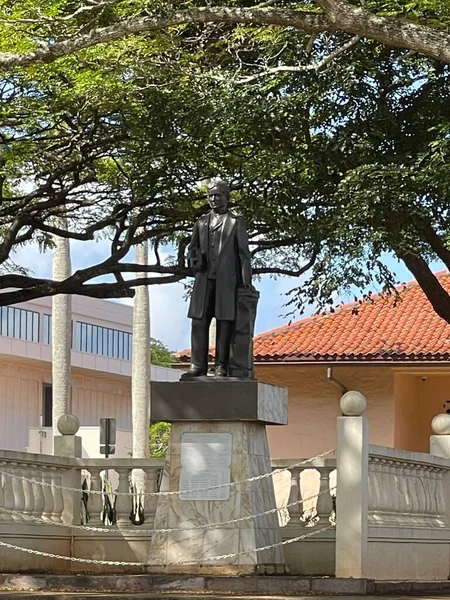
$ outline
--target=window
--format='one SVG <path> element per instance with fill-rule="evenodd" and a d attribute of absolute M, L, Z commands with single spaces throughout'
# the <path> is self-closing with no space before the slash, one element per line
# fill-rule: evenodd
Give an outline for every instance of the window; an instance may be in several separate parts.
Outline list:
<path fill-rule="evenodd" d="M 45 314 L 43 316 L 43 343 L 47 344 L 51 344 L 52 340 L 52 319 L 51 315 Z"/>
<path fill-rule="evenodd" d="M 52 412 L 53 408 L 52 395 L 52 384 L 43 384 L 43 392 L 42 415 L 42 427 L 52 427 Z"/>
<path fill-rule="evenodd" d="M 131 345 L 132 335 L 131 333 L 80 322 L 76 322 L 76 349 L 80 351 L 96 354 L 112 358 L 118 358 L 124 360 L 130 360 L 131 356 Z"/>
<path fill-rule="evenodd" d="M 0 309 L 0 331 L 1 335 L 29 341 L 39 342 L 39 313 L 15 307 L 3 306 Z"/>

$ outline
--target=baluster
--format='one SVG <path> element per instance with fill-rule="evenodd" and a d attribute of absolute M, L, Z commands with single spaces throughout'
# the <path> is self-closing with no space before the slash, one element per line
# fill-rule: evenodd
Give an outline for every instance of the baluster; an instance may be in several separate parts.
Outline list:
<path fill-rule="evenodd" d="M 302 468 L 299 479 L 300 483 L 299 489 L 301 490 L 303 513 L 301 517 L 302 522 L 307 526 L 313 526 L 316 520 L 316 511 L 317 499 L 316 495 L 319 488 L 319 479 L 320 475 L 315 467 L 305 467 L 307 468 Z"/>
<path fill-rule="evenodd" d="M 26 473 L 27 479 L 23 481 L 24 503 L 24 507 L 23 511 L 24 515 L 29 516 L 33 516 L 34 511 L 34 507 L 33 484 L 28 480 L 32 478 L 31 472 L 31 468 L 27 467 Z M 28 519 L 24 519 L 28 522 L 32 522 Z"/>
<path fill-rule="evenodd" d="M 4 481 L 4 508 L 11 511 L 15 511 L 15 497 L 13 487 L 13 479 L 10 475 L 13 471 L 10 467 L 4 466 L 3 471 L 5 472 Z M 16 522 L 22 519 L 16 517 L 18 516 L 10 513 L 4 513 L 5 521 L 12 522 Z"/>
<path fill-rule="evenodd" d="M 4 508 L 10 511 L 14 510 L 15 506 L 15 501 L 12 482 L 12 477 L 10 476 L 11 470 L 6 464 L 3 468 L 4 474 Z M 8 513 L 4 513 L 4 517 L 5 521 L 12 522 L 16 520 L 12 514 Z"/>
<path fill-rule="evenodd" d="M 408 491 L 407 480 L 407 472 L 405 463 L 399 463 L 397 471 L 398 477 L 397 481 L 399 502 L 399 519 L 401 523 L 406 524 L 410 523 L 411 517 L 411 502 Z"/>
<path fill-rule="evenodd" d="M 54 508 L 54 504 L 53 491 L 52 487 L 45 485 L 43 486 L 44 500 L 44 507 L 42 517 L 51 521 Z M 42 476 L 42 482 L 45 484 L 52 484 L 52 473 L 47 467 L 43 467 Z"/>
<path fill-rule="evenodd" d="M 3 474 L 0 474 L 0 507 L 4 509 L 4 478 Z M 0 521 L 4 521 L 5 519 L 6 513 L 0 511 Z M 0 464 L 0 470 L 3 470 L 4 466 Z"/>
<path fill-rule="evenodd" d="M 302 518 L 303 512 L 302 496 L 300 480 L 301 468 L 296 468 L 291 471 L 291 484 L 288 502 L 289 503 L 297 502 L 298 503 L 288 509 L 291 519 L 299 520 Z"/>
<path fill-rule="evenodd" d="M 103 505 L 104 501 L 103 494 L 95 493 L 90 493 L 89 496 L 88 506 L 89 516 L 89 525 L 103 525 L 101 518 L 101 514 L 103 509 Z M 90 492 L 100 492 L 103 488 L 103 481 L 100 475 L 102 468 L 98 467 L 89 467 L 90 477 Z"/>
<path fill-rule="evenodd" d="M 389 483 L 388 478 L 386 472 L 386 459 L 379 459 L 378 467 L 379 489 L 380 506 L 379 511 L 379 518 L 380 522 L 385 523 L 389 521 L 387 514 L 389 512 L 390 504 L 390 498 Z"/>
<path fill-rule="evenodd" d="M 53 491 L 53 497 L 54 505 L 52 514 L 51 518 L 53 522 L 62 522 L 62 513 L 64 509 L 63 492 L 61 488 L 62 484 L 62 470 L 57 468 L 52 468 L 51 472 L 52 480 L 54 484 Z"/>
<path fill-rule="evenodd" d="M 32 516 L 39 518 L 43 517 L 45 502 L 44 489 L 42 485 L 39 485 L 39 483 L 30 483 L 32 491 L 33 503 L 33 507 Z M 32 468 L 30 472 L 30 479 L 33 479 L 37 482 L 42 482 L 42 472 L 37 465 L 32 465 Z"/>
<path fill-rule="evenodd" d="M 438 468 L 434 469 L 435 483 L 435 487 L 434 491 L 436 502 L 435 504 L 436 508 L 436 525 L 440 527 L 445 527 L 446 507 L 446 499 L 443 485 L 444 471 Z"/>
<path fill-rule="evenodd" d="M 431 467 L 430 470 L 431 487 L 432 509 L 432 522 L 433 526 L 441 527 L 444 526 L 445 504 L 445 498 L 442 498 L 444 501 L 443 505 L 441 501 L 441 493 L 443 497 L 442 482 L 443 473 L 440 468 L 435 467 Z M 441 511 L 443 507 L 444 511 Z"/>
<path fill-rule="evenodd" d="M 23 521 L 23 512 L 25 505 L 25 499 L 23 487 L 23 480 L 13 476 L 12 481 L 12 488 L 14 496 L 14 509 L 17 514 L 13 516 L 15 521 Z M 17 463 L 12 463 L 12 467 L 11 472 L 15 475 L 22 475 L 22 471 Z"/>
<path fill-rule="evenodd" d="M 400 503 L 398 485 L 398 462 L 391 460 L 387 462 L 387 469 L 389 481 L 390 497 L 391 502 L 390 506 L 389 515 L 389 521 L 393 523 L 399 523 L 399 511 Z"/>
<path fill-rule="evenodd" d="M 407 475 L 407 481 L 408 493 L 410 501 L 411 506 L 410 521 L 413 525 L 421 524 L 420 513 L 421 513 L 423 501 L 419 498 L 418 493 L 418 489 L 414 465 L 410 463 L 405 463 L 405 471 Z"/>
<path fill-rule="evenodd" d="M 117 495 L 115 506 L 116 510 L 117 525 L 130 525 L 130 521 L 129 518 L 132 506 L 131 495 Z M 122 494 L 129 494 L 130 490 L 129 485 L 130 468 L 115 468 L 115 469 L 119 476 L 118 492 Z"/>
<path fill-rule="evenodd" d="M 432 475 L 432 467 L 423 466 L 417 470 L 419 480 L 422 484 L 425 498 L 423 520 L 429 525 L 434 525 L 435 521 L 435 505 L 433 496 L 434 488 L 434 481 Z"/>
<path fill-rule="evenodd" d="M 383 460 L 383 468 L 384 484 L 386 495 L 386 505 L 385 522 L 390 523 L 395 522 L 395 501 L 396 497 L 395 482 L 393 477 L 392 466 L 392 461 L 387 459 Z"/>
<path fill-rule="evenodd" d="M 330 467 L 317 467 L 320 476 L 319 485 L 319 495 L 317 499 L 316 509 L 319 520 L 319 524 L 329 525 L 330 521 L 330 517 L 333 509 L 333 502 L 329 491 L 330 485 L 329 481 Z"/>
<path fill-rule="evenodd" d="M 151 529 L 154 525 L 156 510 L 158 500 L 158 496 L 145 496 L 145 526 Z M 154 467 L 149 468 L 145 469 L 147 479 L 146 492 L 153 493 L 157 491 L 157 485 L 158 469 Z"/>
<path fill-rule="evenodd" d="M 414 480 L 414 484 L 417 501 L 416 521 L 421 525 L 427 524 L 425 515 L 426 501 L 424 486 L 422 481 L 420 471 L 422 470 L 416 465 L 411 465 L 411 470 Z"/>
<path fill-rule="evenodd" d="M 377 458 L 369 457 L 369 477 L 368 481 L 369 485 L 368 512 L 368 519 L 370 523 L 375 523 L 378 521 L 379 499 L 379 495 L 378 491 L 379 485 L 378 477 L 379 475 L 378 470 L 379 462 Z"/>

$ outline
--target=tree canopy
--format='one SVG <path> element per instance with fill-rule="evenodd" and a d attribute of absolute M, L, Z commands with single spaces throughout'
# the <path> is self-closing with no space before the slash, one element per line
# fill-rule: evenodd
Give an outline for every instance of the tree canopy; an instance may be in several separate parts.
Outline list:
<path fill-rule="evenodd" d="M 253 7 L 248 0 L 230 0 L 226 8 L 203 6 L 198 2 L 169 3 L 150 0 L 87 2 L 81 6 L 67 0 L 0 2 L 1 123 L 0 128 L 0 265 L 0 289 L 15 288 L 0 295 L 1 304 L 65 292 L 102 297 L 131 295 L 135 284 L 172 282 L 186 277 L 185 252 L 193 220 L 206 209 L 205 182 L 217 174 L 232 181 L 234 207 L 248 222 L 255 274 L 305 276 L 301 286 L 292 291 L 291 308 L 300 310 L 308 300 L 326 306 L 337 290 L 373 283 L 390 290 L 396 280 L 380 259 L 386 251 L 395 253 L 414 274 L 438 313 L 450 322 L 450 299 L 428 267 L 430 260 L 439 257 L 450 269 L 448 212 L 450 115 L 449 90 L 450 7 L 445 0 L 370 0 L 360 4 L 333 0 L 264 3 Z M 14 248 L 32 241 L 49 248 L 52 234 L 80 240 L 110 239 L 110 256 L 60 282 L 38 279 L 12 263 Z M 128 261 L 130 250 L 145 237 L 150 240 L 154 259 L 146 270 L 154 275 L 143 281 L 123 276 L 145 270 Z M 161 259 L 161 248 L 168 245 L 178 248 L 169 261 Z M 99 275 L 114 275 L 115 282 L 95 282 Z M 68 230 L 58 228 L 58 217 L 68 218 Z"/>

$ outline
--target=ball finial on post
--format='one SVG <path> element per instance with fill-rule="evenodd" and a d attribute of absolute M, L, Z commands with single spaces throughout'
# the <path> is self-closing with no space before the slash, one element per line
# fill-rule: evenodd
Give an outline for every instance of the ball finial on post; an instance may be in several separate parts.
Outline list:
<path fill-rule="evenodd" d="M 61 416 L 58 421 L 57 424 L 58 431 L 64 436 L 70 435 L 74 435 L 78 432 L 80 425 L 79 420 L 77 416 L 72 414 L 66 413 Z"/>
<path fill-rule="evenodd" d="M 343 416 L 361 416 L 367 408 L 367 402 L 365 396 L 361 393 L 357 391 L 348 391 L 341 397 L 340 402 L 340 406 Z"/>
<path fill-rule="evenodd" d="M 431 423 L 431 427 L 433 431 L 436 435 L 450 435 L 450 415 L 446 413 L 442 413 L 435 416 Z"/>

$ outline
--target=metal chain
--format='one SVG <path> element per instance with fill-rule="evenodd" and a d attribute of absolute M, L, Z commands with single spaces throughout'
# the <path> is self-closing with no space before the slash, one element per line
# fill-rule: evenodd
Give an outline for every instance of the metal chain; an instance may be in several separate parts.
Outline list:
<path fill-rule="evenodd" d="M 317 494 L 295 501 L 279 508 L 275 508 L 256 514 L 226 521 L 216 523 L 183 528 L 149 529 L 142 528 L 138 529 L 125 529 L 124 531 L 128 534 L 132 533 L 135 534 L 163 533 L 180 532 L 204 529 L 212 529 L 257 518 L 263 516 L 281 511 L 303 503 L 312 499 L 317 498 L 323 494 L 334 491 L 337 487 L 333 487 L 322 491 Z M 27 520 L 47 525 L 52 525 L 62 527 L 68 527 L 75 529 L 105 533 L 111 533 L 116 534 L 119 530 L 117 529 L 84 525 L 68 524 L 48 521 L 41 518 L 28 515 L 12 510 L 0 507 L 0 512 L 13 515 L 17 515 Z"/>
<path fill-rule="evenodd" d="M 275 548 L 281 546 L 301 541 L 325 531 L 329 530 L 335 527 L 334 525 L 329 525 L 329 526 L 322 528 L 319 530 L 315 531 L 287 540 L 262 547 L 250 550 L 216 556 L 208 558 L 202 558 L 201 562 L 220 560 L 231 558 L 233 558 L 244 555 L 254 552 L 256 553 Z M 189 564 L 193 561 L 182 561 L 176 564 Z"/>
<path fill-rule="evenodd" d="M 137 494 L 140 496 L 163 496 L 178 495 L 182 493 L 196 493 L 209 491 L 227 487 L 233 487 L 245 483 L 257 481 L 270 477 L 278 473 L 290 470 L 297 467 L 305 465 L 335 453 L 335 449 L 331 449 L 319 455 L 282 468 L 276 469 L 270 472 L 244 480 L 233 482 L 202 488 L 175 491 L 153 492 L 144 492 Z M 61 486 L 53 483 L 39 481 L 35 479 L 31 479 L 24 476 L 17 475 L 0 470 L 0 474 L 45 487 L 50 487 L 63 490 L 83 493 L 104 495 L 105 491 L 91 490 Z M 130 492 L 121 492 L 115 491 L 114 496 L 135 496 Z M 114 469 L 112 466 L 108 468 Z"/>
<path fill-rule="evenodd" d="M 62 560 L 80 563 L 104 565 L 111 566 L 137 566 L 141 567 L 152 566 L 163 566 L 163 562 L 146 563 L 119 561 L 111 561 L 91 559 L 85 559 L 81 558 L 64 556 L 50 553 L 42 552 L 37 550 L 26 548 L 0 541 L 0 546 L 24 552 L 35 555 Z M 201 559 L 200 563 L 237 557 L 255 552 L 256 553 L 304 540 L 315 535 L 334 528 L 333 524 L 322 529 L 277 543 L 262 547 L 240 552 L 210 557 Z M 180 561 L 178 562 L 169 564 L 179 565 L 192 563 L 192 561 Z"/>

